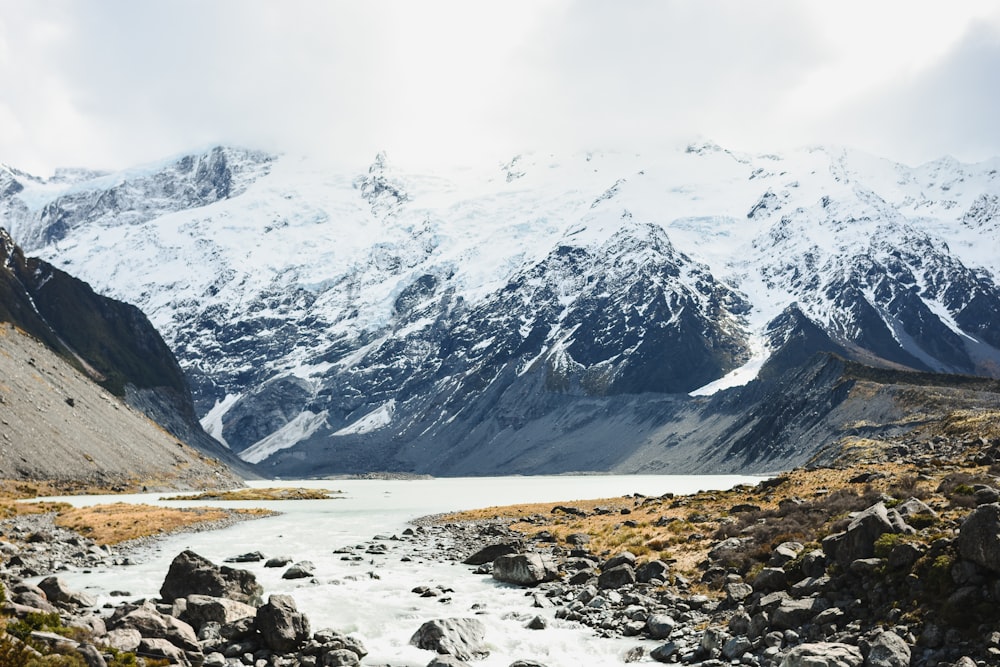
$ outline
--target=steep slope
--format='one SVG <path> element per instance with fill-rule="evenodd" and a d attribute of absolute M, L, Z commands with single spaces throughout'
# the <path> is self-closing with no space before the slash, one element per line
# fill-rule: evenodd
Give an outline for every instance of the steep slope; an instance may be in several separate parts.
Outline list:
<path fill-rule="evenodd" d="M 100 387 L 41 342 L 8 323 L 0 324 L 0 478 L 46 480 L 70 486 L 173 488 L 232 487 L 243 483 L 225 465 L 180 442 L 139 412 L 132 409 Z"/>
<path fill-rule="evenodd" d="M 5 322 L 36 338 L 108 391 L 154 419 L 176 437 L 210 455 L 227 459 L 244 469 L 228 452 L 205 434 L 197 420 L 182 370 L 164 342 L 137 307 L 97 295 L 84 283 L 36 258 L 27 258 L 4 229 L 0 228 L 0 322 Z"/>
<path fill-rule="evenodd" d="M 604 469 L 622 464 L 622 453 L 651 445 L 650 431 L 720 417 L 701 410 L 737 410 L 731 404 L 684 397 L 744 385 L 760 372 L 774 380 L 806 370 L 816 351 L 888 368 L 1000 376 L 1000 294 L 996 254 L 999 160 L 968 166 L 947 158 L 915 168 L 841 149 L 815 148 L 784 155 L 743 155 L 703 142 L 653 156 L 595 153 L 577 156 L 521 155 L 501 165 L 437 173 L 401 169 L 380 154 L 367 169 L 345 170 L 311 160 L 224 147 L 113 176 L 70 172 L 48 180 L 0 169 L 0 213 L 30 249 L 89 280 L 100 292 L 134 302 L 148 314 L 183 365 L 205 428 L 242 456 L 282 475 L 392 468 L 445 473 L 525 471 L 572 451 L 580 460 L 559 469 Z M 579 433 L 581 425 L 619 441 L 617 454 Z M 715 439 L 740 437 L 720 426 Z M 617 421 L 619 409 L 642 415 Z M 742 395 L 741 401 L 766 400 L 760 393 Z"/>

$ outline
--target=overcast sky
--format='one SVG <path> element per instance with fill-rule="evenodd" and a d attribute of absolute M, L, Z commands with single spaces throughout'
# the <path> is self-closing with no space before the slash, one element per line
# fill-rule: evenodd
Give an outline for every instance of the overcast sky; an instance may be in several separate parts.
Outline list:
<path fill-rule="evenodd" d="M 0 161 L 46 175 L 56 166 L 125 167 L 220 142 L 350 161 L 368 161 L 379 149 L 411 162 L 463 162 L 532 150 L 645 150 L 703 137 L 737 150 L 774 151 L 814 143 L 845 144 L 913 164 L 947 154 L 970 161 L 1000 154 L 1000 3 L 994 0 L 774 2 L 504 0 L 500 2 L 273 1 L 0 0 Z"/>

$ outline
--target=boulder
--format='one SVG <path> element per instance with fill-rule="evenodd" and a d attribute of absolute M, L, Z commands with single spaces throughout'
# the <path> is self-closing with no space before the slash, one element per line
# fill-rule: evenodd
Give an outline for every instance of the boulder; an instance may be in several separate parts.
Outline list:
<path fill-rule="evenodd" d="M 208 622 L 213 622 L 223 625 L 228 624 L 243 618 L 254 617 L 257 611 L 255 607 L 233 600 L 202 595 L 191 595 L 186 598 L 187 604 L 184 619 L 198 631 Z"/>
<path fill-rule="evenodd" d="M 802 644 L 790 650 L 781 662 L 779 667 L 861 667 L 864 662 L 861 652 L 856 646 L 840 643 L 830 643 L 825 642 Z"/>
<path fill-rule="evenodd" d="M 871 641 L 869 650 L 864 667 L 910 667 L 911 651 L 907 643 L 894 632 L 887 631 L 879 634 Z"/>
<path fill-rule="evenodd" d="M 254 551 L 225 559 L 224 562 L 231 563 L 237 563 L 258 562 L 264 560 L 265 556 L 259 551 Z"/>
<path fill-rule="evenodd" d="M 142 636 L 139 631 L 131 628 L 123 628 L 114 630 L 108 632 L 103 642 L 111 648 L 124 652 L 135 652 L 138 648 L 142 640 Z"/>
<path fill-rule="evenodd" d="M 604 589 L 615 589 L 636 583 L 636 577 L 634 569 L 629 564 L 623 564 L 605 570 L 598 576 L 598 587 Z"/>
<path fill-rule="evenodd" d="M 245 570 L 234 569 L 226 566 L 219 567 L 192 551 L 186 550 L 177 556 L 171 564 L 160 591 L 163 600 L 170 603 L 179 598 L 185 598 L 191 595 L 204 595 L 227 598 L 253 605 L 259 604 L 263 590 L 252 573 Z"/>
<path fill-rule="evenodd" d="M 428 663 L 427 667 L 471 667 L 468 663 L 453 656 L 449 655 L 438 655 Z"/>
<path fill-rule="evenodd" d="M 190 663 L 186 656 L 184 651 L 165 639 L 161 638 L 145 638 L 140 642 L 139 651 L 145 657 L 155 658 L 169 661 L 170 664 L 181 665 L 186 665 Z"/>
<path fill-rule="evenodd" d="M 69 589 L 63 580 L 55 576 L 51 576 L 44 579 L 38 583 L 38 588 L 44 592 L 46 597 L 49 602 L 53 603 L 84 607 L 93 607 L 97 602 L 91 597 L 83 593 L 73 591 Z"/>
<path fill-rule="evenodd" d="M 1000 504 L 993 504 L 980 505 L 968 515 L 961 526 L 959 535 L 956 541 L 957 548 L 962 557 L 994 572 L 1000 572 Z"/>
<path fill-rule="evenodd" d="M 279 556 L 277 557 L 273 557 L 267 560 L 264 565 L 265 568 L 275 568 L 284 567 L 288 565 L 293 562 L 293 558 L 286 556 Z"/>
<path fill-rule="evenodd" d="M 773 550 L 768 562 L 769 567 L 781 567 L 798 557 L 804 549 L 803 545 L 799 542 L 789 541 L 780 544 Z"/>
<path fill-rule="evenodd" d="M 774 628 L 785 630 L 791 630 L 796 629 L 811 621 L 816 614 L 830 607 L 826 599 L 820 598 L 792 599 L 788 598 L 781 601 L 771 614 L 771 623 Z"/>
<path fill-rule="evenodd" d="M 558 577 L 558 572 L 552 560 L 537 553 L 523 553 L 501 556 L 493 562 L 493 568 L 492 577 L 499 581 L 524 586 L 535 586 L 544 582 L 553 580 Z"/>
<path fill-rule="evenodd" d="M 288 653 L 296 651 L 310 637 L 310 629 L 308 620 L 304 614 L 298 612 L 292 596 L 275 594 L 270 596 L 267 603 L 259 608 L 256 613 L 255 628 L 260 633 L 262 641 L 267 648 L 277 653 Z"/>
<path fill-rule="evenodd" d="M 448 619 L 437 619 L 425 622 L 410 639 L 411 644 L 419 648 L 453 656 L 461 660 L 481 659 L 488 656 L 489 652 L 484 643 L 486 628 L 480 620 L 472 618 L 450 618 Z"/>
<path fill-rule="evenodd" d="M 87 667 L 107 667 L 107 664 L 101 652 L 92 644 L 84 643 L 77 648 L 77 652 L 82 656 Z"/>
<path fill-rule="evenodd" d="M 608 570 L 623 565 L 627 565 L 634 568 L 635 567 L 636 559 L 635 555 L 628 551 L 624 551 L 604 562 L 601 566 L 601 570 Z"/>
<path fill-rule="evenodd" d="M 671 616 L 664 614 L 652 614 L 646 620 L 646 628 L 651 639 L 668 639 L 676 626 L 676 622 Z"/>
<path fill-rule="evenodd" d="M 360 665 L 360 659 L 355 653 L 347 649 L 335 649 L 322 654 L 321 665 L 324 667 L 352 667 Z"/>
<path fill-rule="evenodd" d="M 679 650 L 679 646 L 674 642 L 668 642 L 657 647 L 650 652 L 650 657 L 654 660 L 658 662 L 668 663 L 674 661 L 674 659 Z"/>
<path fill-rule="evenodd" d="M 314 576 L 315 570 L 315 565 L 309 561 L 300 561 L 288 568 L 282 575 L 282 579 L 290 580 L 295 579 L 310 578 Z"/>
<path fill-rule="evenodd" d="M 174 617 L 163 614 L 150 606 L 144 606 L 130 612 L 114 622 L 113 630 L 131 629 L 137 631 L 145 639 L 164 639 L 184 650 L 195 651 L 200 649 L 197 634 L 191 625 Z"/>
<path fill-rule="evenodd" d="M 518 543 L 503 543 L 485 546 L 474 553 L 462 562 L 467 565 L 481 565 L 494 562 L 498 557 L 518 553 Z"/>
<path fill-rule="evenodd" d="M 787 575 L 783 569 L 776 567 L 766 567 L 761 570 L 754 579 L 753 586 L 757 591 L 768 592 L 782 590 L 786 589 L 788 585 Z"/>
<path fill-rule="evenodd" d="M 667 582 L 669 570 L 669 565 L 663 561 L 659 560 L 654 560 L 643 564 L 635 571 L 636 580 L 642 583 L 648 583 L 654 579 L 660 581 Z"/>
<path fill-rule="evenodd" d="M 851 522 L 845 532 L 829 536 L 822 541 L 823 549 L 826 555 L 845 566 L 858 559 L 872 558 L 875 554 L 874 543 L 882 534 L 896 532 L 890 519 L 888 511 L 884 503 L 879 502 L 858 514 Z"/>
<path fill-rule="evenodd" d="M 738 582 L 725 584 L 724 589 L 728 601 L 732 603 L 738 603 L 743 601 L 749 597 L 753 592 L 753 588 L 749 584 Z"/>

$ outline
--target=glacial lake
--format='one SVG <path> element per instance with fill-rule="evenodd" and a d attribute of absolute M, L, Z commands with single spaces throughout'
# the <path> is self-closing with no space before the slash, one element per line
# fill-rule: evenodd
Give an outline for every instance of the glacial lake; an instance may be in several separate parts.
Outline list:
<path fill-rule="evenodd" d="M 187 548 L 219 564 L 227 558 L 252 551 L 313 562 L 318 584 L 280 579 L 285 568 L 264 568 L 262 562 L 235 565 L 254 572 L 266 593 L 290 593 L 309 618 L 313 630 L 328 627 L 360 636 L 369 652 L 362 664 L 424 667 L 434 655 L 407 642 L 426 619 L 475 615 L 486 624 L 490 657 L 475 664 L 485 667 L 506 667 L 517 659 L 534 659 L 550 667 L 623 664 L 621 655 L 633 645 L 653 649 L 658 643 L 633 638 L 612 640 L 596 638 L 590 628 L 555 619 L 553 610 L 532 609 L 523 589 L 499 584 L 487 576 L 472 574 L 470 566 L 414 558 L 412 562 L 401 562 L 402 551 L 357 562 L 344 561 L 336 549 L 368 542 L 377 535 L 400 535 L 415 518 L 449 511 L 531 502 L 569 502 L 575 500 L 617 497 L 637 493 L 649 496 L 727 489 L 741 483 L 756 484 L 763 477 L 726 475 L 660 476 L 544 476 L 394 480 L 293 480 L 249 482 L 249 487 L 301 487 L 340 490 L 342 499 L 263 502 L 171 501 L 168 493 L 54 498 L 75 505 L 128 502 L 178 506 L 262 507 L 281 512 L 278 516 L 245 522 L 219 530 L 166 536 L 134 556 L 135 564 L 85 572 L 69 571 L 58 573 L 73 589 L 84 590 L 104 602 L 116 604 L 123 599 L 110 597 L 111 591 L 127 591 L 130 599 L 156 596 L 173 557 Z M 410 591 L 419 584 L 453 589 L 446 604 L 438 598 L 422 598 Z M 536 614 L 545 617 L 549 624 L 546 630 L 527 630 L 524 623 Z"/>

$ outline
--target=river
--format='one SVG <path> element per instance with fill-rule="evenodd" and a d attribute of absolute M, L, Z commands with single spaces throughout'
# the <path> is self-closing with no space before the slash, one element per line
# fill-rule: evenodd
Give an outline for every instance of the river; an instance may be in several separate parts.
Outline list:
<path fill-rule="evenodd" d="M 533 659 L 551 667 L 621 664 L 624 651 L 643 642 L 639 639 L 599 640 L 589 628 L 554 619 L 551 610 L 531 609 L 523 589 L 498 584 L 490 578 L 470 573 L 470 567 L 416 557 L 408 563 L 399 559 L 402 552 L 358 562 L 345 561 L 334 550 L 368 541 L 377 535 L 399 535 L 414 518 L 442 512 L 527 502 L 556 502 L 620 496 L 635 493 L 653 496 L 725 489 L 741 483 L 757 484 L 760 476 L 566 476 L 422 479 L 408 480 L 323 480 L 251 482 L 251 486 L 290 486 L 339 490 L 342 499 L 265 502 L 171 501 L 168 494 L 63 497 L 56 499 L 80 505 L 114 502 L 141 502 L 173 506 L 265 507 L 282 514 L 218 530 L 167 536 L 136 554 L 133 565 L 96 570 L 59 573 L 73 589 L 85 590 L 103 602 L 117 603 L 121 598 L 109 598 L 111 591 L 128 591 L 129 598 L 156 597 L 172 558 L 188 548 L 215 562 L 250 551 L 315 563 L 318 585 L 280 579 L 284 568 L 264 568 L 262 562 L 237 565 L 254 572 L 268 594 L 289 592 L 309 618 L 314 630 L 326 627 L 360 636 L 370 653 L 362 664 L 424 667 L 433 657 L 431 653 L 408 645 L 409 639 L 425 620 L 476 615 L 486 624 L 491 657 L 476 663 L 485 667 L 506 667 L 516 659 Z M 439 598 L 422 598 L 410 591 L 419 584 L 453 589 L 446 604 Z M 538 614 L 548 617 L 548 628 L 540 631 L 525 629 L 526 619 Z"/>

